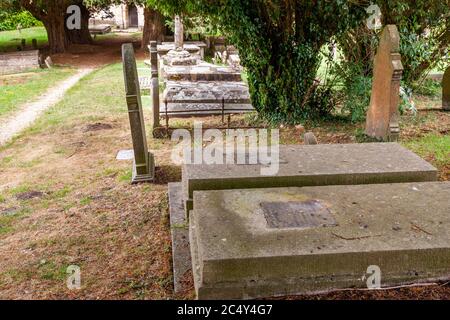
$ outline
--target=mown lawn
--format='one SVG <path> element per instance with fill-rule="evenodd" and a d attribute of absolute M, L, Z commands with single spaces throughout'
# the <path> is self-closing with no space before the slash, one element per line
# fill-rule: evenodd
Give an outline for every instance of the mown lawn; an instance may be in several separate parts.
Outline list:
<path fill-rule="evenodd" d="M 18 108 L 23 104 L 27 102 L 31 102 L 44 93 L 51 87 L 57 84 L 75 73 L 75 70 L 68 68 L 54 68 L 50 69 L 40 70 L 13 75 L 0 76 L 0 117 L 4 116 L 12 112 Z"/>
<path fill-rule="evenodd" d="M 38 43 L 38 47 L 41 48 L 47 46 L 48 42 L 48 39 L 46 31 L 44 27 L 33 27 L 31 28 L 23 29 L 20 31 L 16 30 L 6 31 L 0 31 L 0 52 L 7 52 L 16 51 L 17 47 L 21 45 L 21 40 L 26 38 L 26 43 L 27 47 L 31 49 L 32 39 L 36 39 Z M 95 42 L 99 43 L 113 39 L 118 37 L 118 34 L 113 32 L 108 34 L 102 35 L 92 36 Z M 142 32 L 137 32 L 128 35 L 132 38 L 137 41 L 142 37 Z"/>
<path fill-rule="evenodd" d="M 27 46 L 31 46 L 32 42 L 32 39 L 36 39 L 39 47 L 47 45 L 48 40 L 46 31 L 44 27 L 33 27 L 31 28 L 23 29 L 19 32 L 18 30 L 6 31 L 0 32 L 0 52 L 4 52 L 15 51 L 21 43 L 21 39 L 26 39 Z"/>
<path fill-rule="evenodd" d="M 450 170 L 450 131 L 446 134 L 441 134 L 433 133 L 425 135 L 425 136 L 413 139 L 405 143 L 405 146 L 416 153 L 422 157 L 431 161 L 440 168 L 446 167 Z"/>

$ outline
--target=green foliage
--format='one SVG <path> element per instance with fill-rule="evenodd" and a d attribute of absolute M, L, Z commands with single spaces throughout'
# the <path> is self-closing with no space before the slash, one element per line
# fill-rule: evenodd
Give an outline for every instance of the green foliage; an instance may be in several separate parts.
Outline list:
<path fill-rule="evenodd" d="M 397 25 L 400 35 L 402 61 L 404 68 L 403 81 L 410 87 L 415 88 L 415 82 L 422 80 L 427 71 L 437 67 L 441 69 L 449 63 L 450 29 L 450 0 L 401 0 L 397 1 L 383 0 L 376 1 L 381 9 L 383 25 L 392 24 Z M 377 48 L 380 32 L 369 31 L 364 20 L 360 25 L 346 33 L 341 34 L 336 40 L 344 53 L 347 62 L 351 64 L 360 63 L 366 66 L 363 75 L 370 75 L 372 71 L 372 62 Z"/>
<path fill-rule="evenodd" d="M 228 0 L 224 1 L 198 0 L 169 0 L 165 1 L 149 0 L 150 4 L 170 15 L 177 13 L 202 15 L 210 18 L 227 38 L 229 42 L 235 45 L 239 51 L 243 66 L 246 67 L 252 102 L 260 114 L 269 121 L 276 122 L 296 123 L 305 118 L 321 117 L 331 110 L 331 90 L 317 85 L 316 76 L 321 61 L 320 48 L 334 36 L 343 32 L 354 26 L 365 17 L 365 7 L 353 2 L 339 0 L 333 1 L 319 0 L 315 1 L 305 0 L 278 1 L 260 0 Z"/>
<path fill-rule="evenodd" d="M 42 25 L 42 23 L 33 17 L 28 11 L 10 12 L 6 11 L 0 13 L 0 31 L 13 30 L 17 29 L 18 27 L 22 28 L 28 28 Z"/>
<path fill-rule="evenodd" d="M 207 17 L 195 16 L 184 16 L 183 21 L 184 29 L 184 33 L 187 35 L 217 36 L 221 35 L 216 25 L 211 19 Z M 174 32 L 174 20 L 170 18 L 166 20 L 166 25 Z"/>
<path fill-rule="evenodd" d="M 343 114 L 348 115 L 353 122 L 359 122 L 364 120 L 370 103 L 372 81 L 372 77 L 364 75 L 364 65 L 361 63 L 357 64 L 341 63 L 332 63 L 331 73 L 334 75 L 334 85 L 339 87 L 336 93 L 339 102 L 335 105 L 339 105 Z"/>
<path fill-rule="evenodd" d="M 416 87 L 414 91 L 417 94 L 434 97 L 439 96 L 437 97 L 441 97 L 442 91 L 442 86 L 440 82 L 430 79 L 426 79 L 426 80 Z"/>
<path fill-rule="evenodd" d="M 411 94 L 426 91 L 431 94 L 437 91 L 429 86 L 423 86 L 423 79 L 429 70 L 436 68 L 441 68 L 449 62 L 448 48 L 450 44 L 449 7 L 448 0 L 405 0 L 395 1 L 379 0 L 375 2 L 381 7 L 383 24 L 396 24 L 400 34 L 400 51 L 404 68 L 399 109 L 401 113 L 408 111 L 415 113 L 416 109 Z M 378 46 L 381 30 L 375 31 L 368 29 L 364 20 L 356 27 L 337 36 L 336 40 L 344 56 L 339 62 L 339 66 L 333 69 L 332 73 L 339 78 L 343 87 L 339 92 L 340 100 L 343 112 L 350 114 L 353 121 L 363 121 L 370 102 L 371 81 L 373 70 L 373 60 Z"/>

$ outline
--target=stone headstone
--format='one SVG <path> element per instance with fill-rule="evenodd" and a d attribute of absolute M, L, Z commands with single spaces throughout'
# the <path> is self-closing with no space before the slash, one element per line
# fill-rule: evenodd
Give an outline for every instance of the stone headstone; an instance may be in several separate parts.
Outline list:
<path fill-rule="evenodd" d="M 157 41 L 151 41 L 150 43 L 151 77 L 151 89 L 152 97 L 153 119 L 153 128 L 156 128 L 160 126 L 160 107 L 159 84 L 158 61 Z"/>
<path fill-rule="evenodd" d="M 133 45 L 131 44 L 124 44 L 122 47 L 122 55 L 124 76 L 126 96 L 134 152 L 134 158 L 132 183 L 149 182 L 153 181 L 154 177 L 154 160 L 153 156 L 148 150 L 147 143 L 140 91 L 139 81 L 135 57 Z"/>
<path fill-rule="evenodd" d="M 53 62 L 50 56 L 46 57 L 44 61 L 47 68 L 51 69 L 53 66 Z"/>
<path fill-rule="evenodd" d="M 178 14 L 175 18 L 174 23 L 175 23 L 174 34 L 175 50 L 183 50 L 184 44 L 184 28 L 183 24 L 182 19 Z"/>
<path fill-rule="evenodd" d="M 304 134 L 304 144 L 307 145 L 317 145 L 318 143 L 318 141 L 315 135 L 311 132 L 308 132 Z"/>
<path fill-rule="evenodd" d="M 34 50 L 37 50 L 38 48 L 37 40 L 36 39 L 32 39 L 32 46 Z"/>
<path fill-rule="evenodd" d="M 403 71 L 400 53 L 400 37 L 396 25 L 387 25 L 383 30 L 374 63 L 374 73 L 371 98 L 370 106 L 367 114 L 366 133 L 369 136 L 380 140 L 395 141 L 398 139 L 400 131 L 398 122 L 399 116 L 398 108 L 399 104 L 399 95 L 400 83 Z"/>
<path fill-rule="evenodd" d="M 170 50 L 167 54 L 163 59 L 164 65 L 177 66 L 182 66 L 197 65 L 197 57 L 191 55 L 188 51 L 184 49 L 184 29 L 182 19 L 181 17 L 177 15 L 174 20 L 175 25 L 174 36 L 174 50 Z M 198 52 L 200 49 L 198 47 Z"/>
<path fill-rule="evenodd" d="M 450 67 L 448 67 L 445 72 L 443 77 L 442 84 L 443 95 L 442 98 L 442 105 L 444 110 L 450 111 Z"/>

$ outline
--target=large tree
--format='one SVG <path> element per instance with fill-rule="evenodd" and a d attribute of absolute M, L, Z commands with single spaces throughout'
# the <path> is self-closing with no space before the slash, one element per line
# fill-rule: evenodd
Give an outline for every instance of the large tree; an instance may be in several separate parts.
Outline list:
<path fill-rule="evenodd" d="M 366 17 L 365 9 L 371 3 L 367 1 L 321 0 L 167 0 L 163 1 L 148 0 L 150 4 L 171 14 L 178 13 L 206 15 L 218 24 L 222 31 L 239 50 L 242 62 L 247 71 L 253 106 L 264 116 L 270 120 L 292 122 L 304 117 L 320 116 L 330 108 L 326 91 L 318 85 L 315 79 L 320 63 L 320 50 L 332 37 L 348 30 Z"/>
<path fill-rule="evenodd" d="M 144 24 L 142 42 L 142 47 L 146 48 L 151 40 L 159 41 L 163 38 L 165 27 L 165 19 L 163 15 L 157 10 L 152 6 L 149 5 L 146 0 L 83 0 L 88 5 L 90 9 L 98 11 L 107 8 L 112 5 L 116 5 L 124 3 L 129 4 L 134 4 L 138 6 L 144 6 Z"/>
<path fill-rule="evenodd" d="M 44 24 L 47 32 L 50 50 L 53 53 L 65 52 L 70 45 L 74 43 L 91 43 L 92 39 L 90 35 L 88 27 L 89 17 L 89 12 L 84 4 L 83 0 L 2 0 L 2 7 L 20 7 L 30 12 L 33 16 Z M 66 24 L 66 19 L 68 18 L 67 9 L 70 5 L 78 5 L 81 10 L 81 29 L 75 30 L 68 30 Z"/>
<path fill-rule="evenodd" d="M 165 17 L 157 10 L 148 6 L 144 7 L 144 20 L 145 20 L 143 32 L 142 44 L 142 48 L 146 48 L 150 41 L 162 41 L 164 36 L 165 24 Z"/>

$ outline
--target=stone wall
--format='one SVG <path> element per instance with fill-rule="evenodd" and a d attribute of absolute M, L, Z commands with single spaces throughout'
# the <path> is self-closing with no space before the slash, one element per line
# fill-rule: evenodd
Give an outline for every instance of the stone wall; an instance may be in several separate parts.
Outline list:
<path fill-rule="evenodd" d="M 30 51 L 22 51 L 10 53 L 2 54 L 0 56 L 0 75 L 11 74 L 21 72 L 32 69 L 40 68 L 40 63 L 39 50 L 32 50 Z"/>
<path fill-rule="evenodd" d="M 102 19 L 103 16 L 105 16 L 105 12 L 101 12 L 95 15 L 90 21 L 90 25 L 107 24 L 117 27 L 119 29 L 126 29 L 130 28 L 129 7 L 130 6 L 123 4 L 119 5 L 110 6 L 109 10 L 114 16 L 108 19 Z M 144 26 L 144 7 L 137 6 L 138 28 L 142 30 Z"/>

